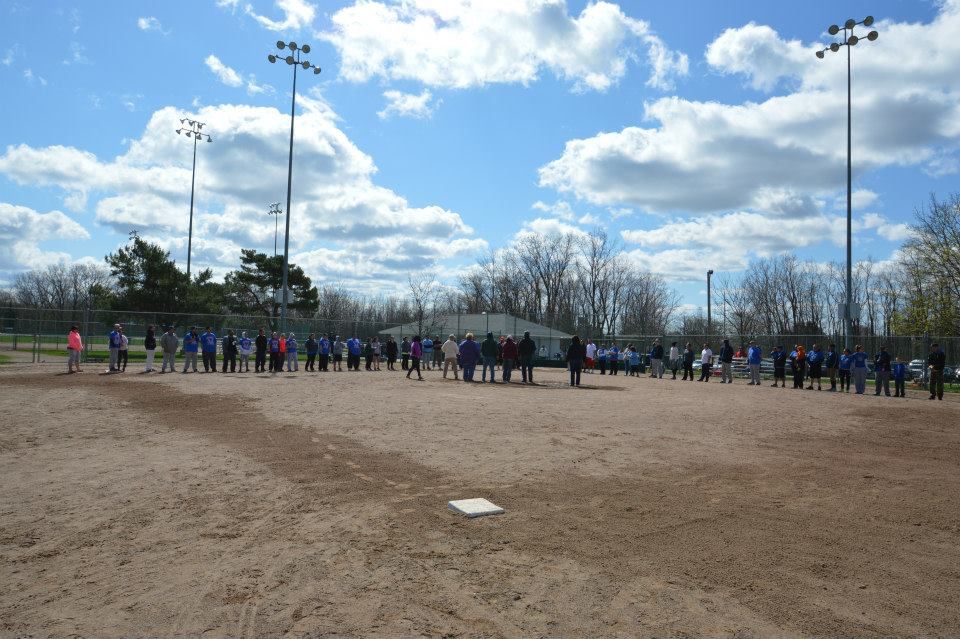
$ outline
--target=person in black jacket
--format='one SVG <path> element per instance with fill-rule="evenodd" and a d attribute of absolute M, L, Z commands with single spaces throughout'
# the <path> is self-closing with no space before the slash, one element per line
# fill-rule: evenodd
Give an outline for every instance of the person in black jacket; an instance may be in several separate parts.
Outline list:
<path fill-rule="evenodd" d="M 782 383 L 782 387 L 785 388 L 786 380 L 786 372 L 785 372 L 788 355 L 782 346 L 776 346 L 771 352 L 771 356 L 774 366 L 774 382 L 771 387 L 777 387 L 777 383 L 778 379 Z"/>
<path fill-rule="evenodd" d="M 682 358 L 683 377 L 681 381 L 694 381 L 693 363 L 695 358 L 695 354 L 691 343 L 686 343 Z"/>
<path fill-rule="evenodd" d="M 155 331 L 154 326 L 150 325 L 147 329 L 144 341 L 144 346 L 146 353 L 146 360 L 144 372 L 148 373 L 153 371 L 153 364 L 156 346 Z"/>
<path fill-rule="evenodd" d="M 831 385 L 830 389 L 831 393 L 836 391 L 837 369 L 839 362 L 839 356 L 836 350 L 835 344 L 830 344 L 824 360 L 824 366 Z"/>
<path fill-rule="evenodd" d="M 522 377 L 522 382 L 533 384 L 533 358 L 536 351 L 536 343 L 531 339 L 529 331 L 525 331 L 523 337 L 518 344 L 518 351 L 519 361 Z"/>
<path fill-rule="evenodd" d="M 892 359 L 885 346 L 881 345 L 879 352 L 875 357 L 875 395 L 879 396 L 882 389 L 887 397 L 891 396 L 889 384 L 892 367 Z"/>
<path fill-rule="evenodd" d="M 718 358 L 721 365 L 721 379 L 720 383 L 733 383 L 732 367 L 732 363 L 734 355 L 734 350 L 728 339 L 725 339 L 719 351 Z"/>
<path fill-rule="evenodd" d="M 398 346 L 393 337 L 388 335 L 386 346 L 386 353 L 388 370 L 396 370 L 395 365 L 398 354 Z"/>
<path fill-rule="evenodd" d="M 234 330 L 230 329 L 222 341 L 223 363 L 221 372 L 226 374 L 229 362 L 230 373 L 236 372 L 236 365 L 238 349 Z"/>
<path fill-rule="evenodd" d="M 574 335 L 571 343 L 567 350 L 566 357 L 566 361 L 568 365 L 570 374 L 570 386 L 579 386 L 582 368 L 586 355 L 585 348 L 578 335 Z"/>
<path fill-rule="evenodd" d="M 266 372 L 266 355 L 268 343 L 267 337 L 265 335 L 265 330 L 261 328 L 255 340 L 255 372 Z"/>
<path fill-rule="evenodd" d="M 942 401 L 943 397 L 943 376 L 946 358 L 945 352 L 939 348 L 939 344 L 933 343 L 927 361 L 930 378 L 929 386 L 930 392 L 929 400 L 937 399 Z"/>
<path fill-rule="evenodd" d="M 656 339 L 650 353 L 651 367 L 651 378 L 662 378 L 664 369 L 663 362 L 663 358 L 664 350 L 659 339 Z"/>

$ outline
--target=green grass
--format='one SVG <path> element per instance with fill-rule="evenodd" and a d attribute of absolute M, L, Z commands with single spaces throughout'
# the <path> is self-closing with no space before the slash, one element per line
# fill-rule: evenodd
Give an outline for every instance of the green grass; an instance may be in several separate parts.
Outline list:
<path fill-rule="evenodd" d="M 12 358 L 9 356 L 0 354 L 0 365 L 5 364 L 7 364 L 12 362 Z"/>

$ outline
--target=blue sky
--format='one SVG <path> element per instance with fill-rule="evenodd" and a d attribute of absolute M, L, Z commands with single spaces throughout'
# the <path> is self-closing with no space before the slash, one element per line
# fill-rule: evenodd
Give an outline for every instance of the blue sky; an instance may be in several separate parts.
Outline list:
<path fill-rule="evenodd" d="M 240 247 L 273 250 L 273 222 L 266 214 L 270 202 L 285 200 L 291 66 L 266 62 L 278 39 L 309 43 L 321 75 L 299 74 L 291 252 L 318 283 L 338 283 L 361 292 L 402 293 L 408 273 L 432 272 L 447 283 L 481 256 L 510 244 L 521 233 L 604 229 L 623 244 L 624 258 L 666 277 L 690 307 L 703 306 L 703 271 L 738 272 L 753 258 L 789 250 L 818 261 L 842 260 L 845 181 L 845 62 L 843 52 L 818 60 L 812 54 L 831 23 L 874 14 L 880 39 L 854 48 L 855 259 L 892 260 L 915 210 L 932 193 L 956 192 L 960 158 L 960 2 L 889 1 L 814 3 L 734 2 L 582 2 L 555 0 L 425 0 L 310 3 L 306 0 L 199 0 L 185 3 L 1 1 L 0 6 L 0 117 L 0 282 L 9 282 L 17 272 L 60 260 L 100 260 L 136 229 L 185 263 L 192 143 L 174 133 L 179 117 L 198 117 L 215 140 L 199 149 L 193 262 L 221 275 L 236 266 Z"/>

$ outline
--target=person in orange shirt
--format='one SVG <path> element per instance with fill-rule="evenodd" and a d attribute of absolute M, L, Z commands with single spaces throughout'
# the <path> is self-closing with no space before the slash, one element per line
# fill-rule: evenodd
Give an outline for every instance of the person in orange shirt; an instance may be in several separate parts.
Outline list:
<path fill-rule="evenodd" d="M 81 337 L 77 325 L 72 325 L 67 339 L 68 359 L 68 373 L 83 372 L 80 366 L 80 357 L 83 349 Z"/>
<path fill-rule="evenodd" d="M 286 334 L 281 332 L 279 339 L 279 343 L 280 355 L 278 359 L 277 370 L 276 372 L 283 372 L 283 367 L 286 360 L 287 347 L 286 342 Z"/>

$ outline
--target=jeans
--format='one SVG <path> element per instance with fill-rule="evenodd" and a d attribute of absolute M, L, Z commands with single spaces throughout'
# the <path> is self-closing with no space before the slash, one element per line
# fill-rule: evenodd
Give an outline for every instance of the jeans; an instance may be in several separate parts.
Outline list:
<path fill-rule="evenodd" d="M 694 381 L 694 376 L 692 362 L 684 362 L 682 366 L 683 370 L 683 374 L 682 381 L 687 381 L 685 380 Z"/>
<path fill-rule="evenodd" d="M 512 375 L 512 371 L 514 367 L 514 359 L 503 359 L 503 365 L 502 380 L 505 382 L 510 382 Z"/>
<path fill-rule="evenodd" d="M 476 364 L 462 364 L 463 372 L 463 377 L 464 381 L 471 382 L 474 380 L 474 376 L 475 372 Z"/>
<path fill-rule="evenodd" d="M 202 361 L 205 372 L 211 371 L 216 373 L 216 353 L 204 351 L 202 354 Z"/>
<path fill-rule="evenodd" d="M 229 354 L 224 354 L 222 364 L 222 372 L 226 373 L 228 369 L 228 364 L 230 372 L 236 372 L 236 354 L 231 353 Z"/>
<path fill-rule="evenodd" d="M 255 372 L 264 372 L 266 369 L 266 351 L 257 351 L 255 357 Z"/>
<path fill-rule="evenodd" d="M 936 397 L 942 401 L 943 395 L 943 370 L 936 370 L 930 369 L 929 387 L 930 391 L 930 397 Z"/>
<path fill-rule="evenodd" d="M 409 353 L 402 353 L 401 362 L 401 367 L 404 371 L 408 369 L 409 357 Z"/>
<path fill-rule="evenodd" d="M 305 366 L 305 370 L 309 371 L 314 370 L 314 365 L 316 357 L 316 353 L 310 353 L 308 352 Z"/>
<path fill-rule="evenodd" d="M 239 363 L 239 372 L 249 371 L 249 357 L 250 357 L 248 353 L 241 353 Z"/>
<path fill-rule="evenodd" d="M 484 356 L 482 366 L 482 381 L 486 381 L 488 366 L 490 373 L 490 381 L 495 383 L 496 360 L 496 356 Z"/>
<path fill-rule="evenodd" d="M 701 373 L 699 381 L 709 382 L 710 376 L 711 376 L 712 364 L 706 363 L 707 364 L 702 364 L 701 369 Z"/>
<path fill-rule="evenodd" d="M 287 351 L 287 371 L 299 371 L 298 356 L 296 351 Z"/>
<path fill-rule="evenodd" d="M 838 378 L 841 392 L 845 391 L 849 393 L 851 375 L 850 370 L 838 369 Z"/>
<path fill-rule="evenodd" d="M 533 372 L 532 357 L 520 357 L 519 363 L 523 382 L 526 383 L 533 383 Z"/>
<path fill-rule="evenodd" d="M 613 375 L 617 375 L 619 366 L 619 364 L 617 360 L 610 360 L 609 365 L 610 363 L 610 374 Z"/>
<path fill-rule="evenodd" d="M 579 386 L 580 382 L 582 367 L 582 361 L 572 361 L 569 363 L 570 375 L 570 386 Z"/>
<path fill-rule="evenodd" d="M 900 397 L 905 397 L 905 379 L 902 378 L 894 380 L 895 384 L 895 396 Z"/>
<path fill-rule="evenodd" d="M 120 349 L 118 353 L 119 359 L 118 364 L 118 368 L 125 371 L 128 361 L 128 349 Z"/>
<path fill-rule="evenodd" d="M 876 371 L 875 388 L 875 395 L 880 395 L 882 389 L 886 396 L 890 396 L 890 371 Z"/>
<path fill-rule="evenodd" d="M 865 391 L 867 372 L 866 366 L 861 368 L 853 368 L 852 374 L 854 382 L 855 390 L 857 394 L 863 394 Z"/>
<path fill-rule="evenodd" d="M 165 372 L 165 371 L 169 364 L 170 372 L 174 372 L 175 368 L 175 362 L 176 352 L 163 352 L 163 358 L 162 363 L 161 372 Z"/>
<path fill-rule="evenodd" d="M 323 354 L 319 354 L 319 371 L 328 371 L 329 355 Z"/>
<path fill-rule="evenodd" d="M 755 385 L 759 385 L 761 377 L 760 374 L 761 367 L 760 364 L 750 364 L 750 370 L 751 382 Z"/>
<path fill-rule="evenodd" d="M 599 366 L 600 374 L 602 375 L 606 375 L 607 363 L 605 358 L 599 360 Z"/>

